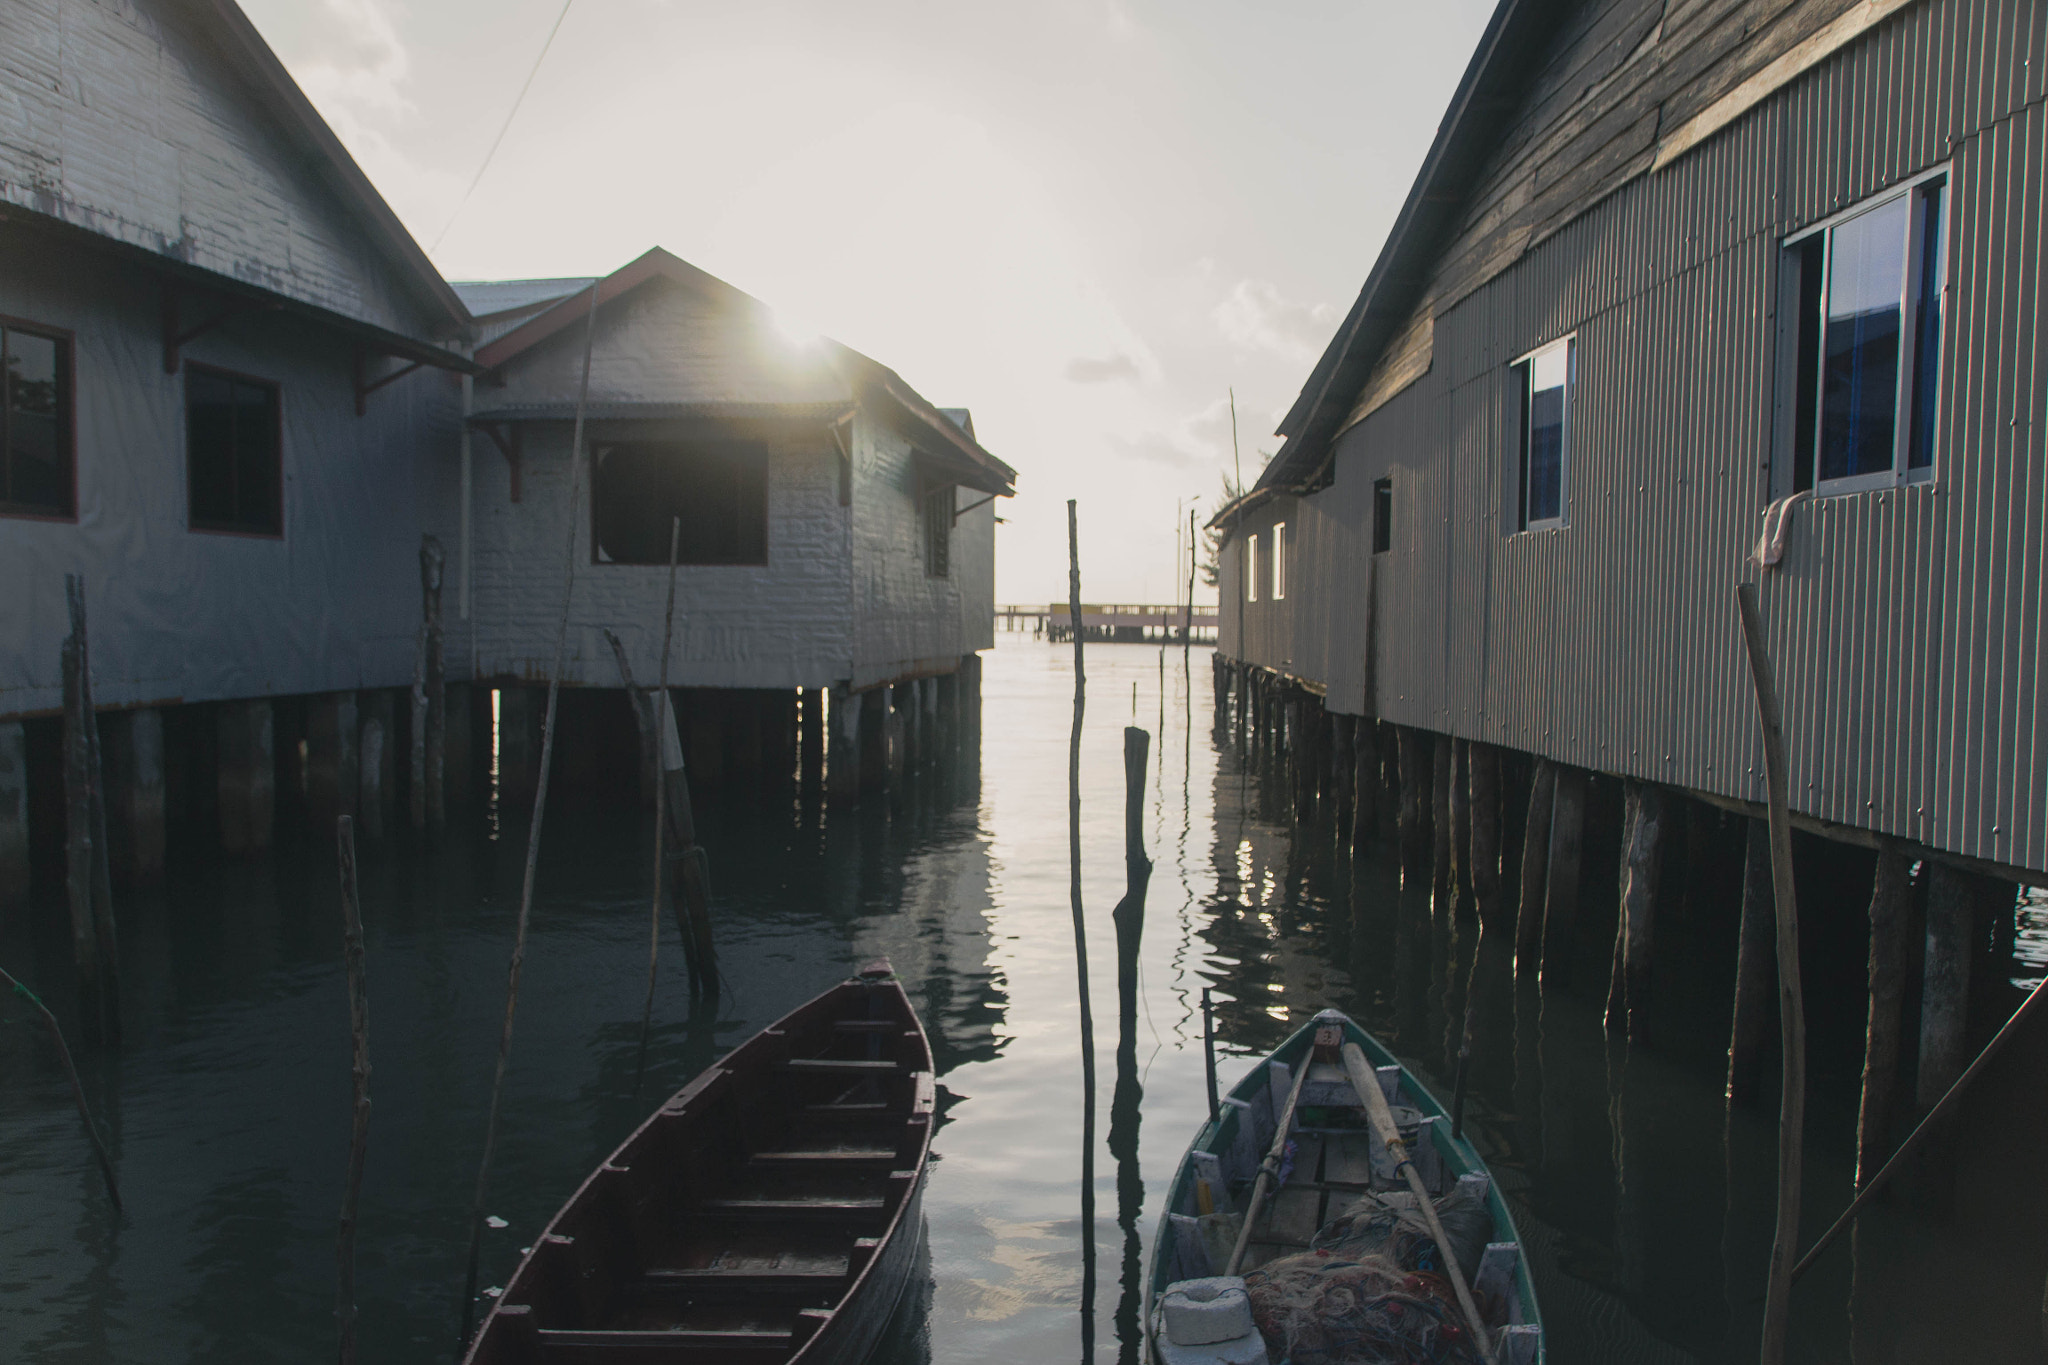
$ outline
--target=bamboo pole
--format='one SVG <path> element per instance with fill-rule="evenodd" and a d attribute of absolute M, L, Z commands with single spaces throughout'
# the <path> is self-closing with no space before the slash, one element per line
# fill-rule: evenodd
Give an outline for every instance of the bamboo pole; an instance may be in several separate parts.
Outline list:
<path fill-rule="evenodd" d="M 45 1023 L 69 1079 L 75 1104 L 92 1147 L 111 1201 L 117 1213 L 122 1211 L 122 1202 L 108 1152 L 91 1115 L 73 1059 L 56 1018 L 36 995 L 4 969 L 0 969 L 0 981 L 32 1005 Z"/>
<path fill-rule="evenodd" d="M 1302 1089 L 1314 1059 L 1314 1050 L 1312 1046 L 1304 1050 L 1297 1064 L 1287 1099 L 1277 1117 L 1274 1137 L 1259 1169 L 1231 1255 L 1223 1272 L 1226 1277 L 1238 1275 L 1248 1249 L 1253 1228 L 1273 1185 L 1277 1180 L 1279 1166 Z"/>
<path fill-rule="evenodd" d="M 638 687 L 623 641 L 607 627 L 602 633 L 613 654 L 627 698 L 633 710 L 639 742 L 638 784 L 642 805 L 656 804 L 661 775 L 660 742 L 655 698 Z"/>
<path fill-rule="evenodd" d="M 1867 973 L 1868 993 L 1866 1046 L 1857 1134 L 1856 1184 L 1859 1190 L 1869 1185 L 1887 1151 L 1897 1085 L 1902 995 L 1905 975 L 1905 934 L 1911 875 L 1904 852 L 1895 840 L 1887 839 L 1880 845 L 1869 906 L 1870 938 Z"/>
<path fill-rule="evenodd" d="M 436 536 L 423 536 L 419 555 L 423 610 L 411 698 L 409 815 L 415 832 L 445 823 L 446 692 L 442 605 L 442 589 L 445 555 Z"/>
<path fill-rule="evenodd" d="M 680 515 L 673 517 L 662 650 L 658 670 L 658 686 L 648 708 L 660 733 L 653 737 L 654 805 L 652 885 L 648 968 L 639 1064 L 636 1070 L 636 1097 L 651 1027 L 652 1005 L 656 987 L 661 913 L 664 896 L 664 848 L 666 731 L 674 726 L 671 718 L 664 724 L 661 718 L 670 714 L 668 683 L 672 638 L 677 565 L 679 554 Z"/>
<path fill-rule="evenodd" d="M 1473 1345 L 1487 1365 L 1493 1365 L 1495 1358 L 1492 1343 L 1450 1242 L 1441 1224 L 1433 1200 L 1416 1169 L 1374 1071 L 1357 1043 L 1344 1042 L 1340 1051 L 1348 1077 L 1384 1147 L 1404 1175 L 1438 1249 L 1464 1317 L 1471 1330 Z"/>
<path fill-rule="evenodd" d="M 1762 1365 L 1782 1365 L 1789 1319 L 1789 1300 L 1798 1235 L 1803 1159 L 1803 1135 L 1806 1088 L 1805 1025 L 1799 955 L 1800 939 L 1788 809 L 1788 780 L 1779 696 L 1768 654 L 1754 585 L 1743 583 L 1735 590 L 1761 725 L 1768 791 L 1773 898 L 1775 907 L 1783 1066 L 1779 1129 L 1778 1209 L 1763 1322 Z"/>
<path fill-rule="evenodd" d="M 467 1346 L 473 1325 L 485 1203 L 516 1012 L 520 977 L 535 886 L 537 863 L 554 747 L 561 676 L 563 672 L 574 584 L 584 426 L 597 304 L 598 284 L 591 284 L 581 379 L 570 450 L 564 579 L 561 612 L 543 722 L 541 753 L 528 839 L 514 945 L 508 969 L 506 1003 L 470 1222 L 470 1242 L 462 1310 L 462 1328 L 457 1345 L 458 1359 Z"/>
<path fill-rule="evenodd" d="M 1075 688 L 1070 743 L 1069 782 L 1070 893 L 1075 941 L 1083 1092 L 1082 1237 L 1084 1260 L 1082 1319 L 1084 1355 L 1093 1356 L 1094 1253 L 1093 1224 L 1093 1153 L 1096 1080 L 1085 924 L 1081 885 L 1080 818 L 1080 752 L 1085 706 L 1085 674 L 1081 612 L 1076 501 L 1067 501 L 1069 553 L 1069 618 L 1074 651 Z"/>
<path fill-rule="evenodd" d="M 344 956 L 351 1022 L 353 1091 L 351 1137 L 337 1242 L 337 1314 L 340 1324 L 339 1365 L 353 1365 L 356 1355 L 355 1247 L 358 1202 L 365 1161 L 371 1107 L 367 1034 L 367 994 L 364 964 L 364 937 L 360 913 L 356 858 L 351 818 L 344 814 L 337 819 L 337 846 L 344 931 Z"/>
<path fill-rule="evenodd" d="M 83 1027 L 88 1041 L 118 1042 L 121 1035 L 118 994 L 118 959 L 108 859 L 103 765 L 91 679 L 90 653 L 83 578 L 67 573 L 65 581 L 71 631 L 62 648 L 65 767 L 67 806 L 67 882 Z"/>

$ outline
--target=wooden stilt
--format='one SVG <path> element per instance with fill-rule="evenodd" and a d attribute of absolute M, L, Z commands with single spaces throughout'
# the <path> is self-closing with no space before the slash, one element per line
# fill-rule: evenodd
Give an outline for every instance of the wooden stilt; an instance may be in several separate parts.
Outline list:
<path fill-rule="evenodd" d="M 337 820 L 337 845 L 344 928 L 344 961 L 350 1008 L 352 1051 L 352 1089 L 351 1134 L 337 1244 L 337 1313 L 340 1329 L 339 1359 L 342 1365 L 353 1365 L 356 1355 L 355 1247 L 358 1199 L 365 1161 L 371 1104 L 368 1087 L 370 1072 L 367 1045 L 367 998 L 364 965 L 364 937 L 360 914 L 354 839 L 351 820 L 345 815 Z"/>
<path fill-rule="evenodd" d="M 445 786 L 447 743 L 447 710 L 442 590 L 445 555 L 437 537 L 423 536 L 419 555 L 423 613 L 413 688 L 410 754 L 409 816 L 415 831 L 441 827 L 445 822 Z"/>
<path fill-rule="evenodd" d="M 1330 731 L 1330 768 L 1333 822 L 1340 843 L 1350 843 L 1356 767 L 1354 744 L 1355 718 L 1349 715 L 1337 714 L 1329 717 Z"/>
<path fill-rule="evenodd" d="M 1469 830 L 1468 858 L 1472 888 L 1482 925 L 1494 926 L 1501 923 L 1501 844 L 1500 751 L 1490 744 L 1474 740 L 1467 747 L 1467 763 L 1469 802 L 1468 818 Z"/>
<path fill-rule="evenodd" d="M 1515 936 L 1517 977 L 1534 976 L 1539 964 L 1553 802 L 1557 780 L 1557 769 L 1548 758 L 1539 758 L 1534 766 L 1519 868 L 1519 893 Z"/>
<path fill-rule="evenodd" d="M 272 844 L 276 807 L 273 703 L 260 701 L 222 702 L 216 714 L 217 744 L 217 790 L 221 840 L 224 851 L 237 856 L 265 850 Z"/>
<path fill-rule="evenodd" d="M 898 683 L 882 688 L 885 747 L 884 787 L 892 792 L 901 792 L 909 765 L 911 737 L 909 729 L 914 710 L 908 696 L 908 685 Z"/>
<path fill-rule="evenodd" d="M 662 728 L 663 808 L 667 826 L 668 874 L 663 884 L 674 898 L 673 907 L 680 935 L 686 945 L 692 993 L 715 997 L 719 990 L 716 952 L 709 906 L 708 862 L 698 843 L 691 792 L 682 749 L 669 698 L 665 695 L 656 698 L 657 719 Z"/>
<path fill-rule="evenodd" d="M 1908 862 L 1895 841 L 1887 839 L 1880 845 L 1869 908 L 1870 933 L 1866 1048 L 1857 1134 L 1856 1186 L 1861 1190 L 1889 1156 L 1889 1137 L 1898 1077 L 1901 1005 L 1904 981 L 1905 933 L 1911 888 Z"/>
<path fill-rule="evenodd" d="M 654 694 L 637 686 L 624 644 L 612 630 L 604 629 L 603 634 L 613 654 L 626 696 L 634 715 L 639 742 L 638 778 L 641 804 L 649 808 L 656 803 L 656 786 L 660 779 L 659 735 Z"/>
<path fill-rule="evenodd" d="M 360 721 L 358 740 L 359 762 L 359 788 L 357 805 L 365 838 L 374 840 L 383 838 L 385 833 L 385 806 L 388 790 L 384 780 L 391 761 L 390 747 L 387 743 L 391 710 L 389 693 L 380 688 L 360 694 L 359 704 L 381 698 L 383 706 L 371 705 Z"/>
<path fill-rule="evenodd" d="M 1455 742 L 1451 736 L 1440 733 L 1433 738 L 1432 885 L 1439 897 L 1447 896 L 1452 889 L 1454 836 L 1453 789 L 1456 775 Z"/>
<path fill-rule="evenodd" d="M 858 803 L 861 794 L 862 732 L 863 705 L 861 696 L 851 691 L 846 683 L 837 683 L 830 691 L 826 721 L 829 731 L 826 778 L 827 801 L 836 806 L 851 806 Z M 819 695 L 822 701 L 826 696 L 822 689 Z"/>
<path fill-rule="evenodd" d="M 1762 819 L 1752 818 L 1747 821 L 1734 1002 L 1731 1023 L 1726 1097 L 1729 1103 L 1753 1104 L 1757 1097 L 1761 1051 L 1775 983 L 1773 944 L 1771 871 L 1768 826 Z"/>
<path fill-rule="evenodd" d="M 84 1034 L 90 1040 L 117 1041 L 121 1033 L 118 1002 L 118 958 L 112 910 L 103 767 L 96 710 L 93 698 L 83 582 L 78 575 L 65 575 L 71 630 L 62 648 L 66 808 L 67 886 Z"/>
<path fill-rule="evenodd" d="M 1451 741 L 1452 764 L 1449 791 L 1449 871 L 1447 883 L 1456 897 L 1472 889 L 1471 871 L 1468 863 L 1471 819 L 1469 780 L 1469 742 L 1454 737 Z"/>
<path fill-rule="evenodd" d="M 444 723 L 445 743 L 443 789 L 444 813 L 448 805 L 461 805 L 473 798 L 476 780 L 477 726 L 476 700 L 480 690 L 471 683 L 456 683 L 445 686 L 446 718 Z"/>
<path fill-rule="evenodd" d="M 888 786 L 889 757 L 888 691 L 887 687 L 875 687 L 855 695 L 854 699 L 859 707 L 859 750 L 860 790 L 864 793 L 882 791 Z"/>
<path fill-rule="evenodd" d="M 1556 769 L 1544 909 L 1540 977 L 1545 988 L 1569 984 L 1581 880 L 1587 775 L 1583 769 L 1560 764 Z"/>
<path fill-rule="evenodd" d="M 1429 808 L 1433 751 L 1424 735 L 1408 726 L 1396 727 L 1400 792 L 1398 827 L 1405 875 L 1418 875 L 1426 865 L 1429 845 L 1429 829 L 1427 814 Z"/>
<path fill-rule="evenodd" d="M 20 721 L 0 722 L 0 911 L 27 902 L 30 886 L 27 761 L 25 728 Z"/>
<path fill-rule="evenodd" d="M 821 688 L 801 689 L 800 704 L 800 761 L 803 791 L 813 794 L 822 790 L 824 778 L 826 692 Z"/>
<path fill-rule="evenodd" d="M 1372 717 L 1356 717 L 1352 735 L 1353 760 L 1351 841 L 1354 848 L 1361 848 L 1372 841 L 1377 831 L 1379 783 L 1378 725 Z"/>
<path fill-rule="evenodd" d="M 1938 860 L 1927 864 L 1926 929 L 1916 1099 L 1921 1106 L 1932 1106 L 1958 1078 L 1968 1058 L 1965 1048 L 1976 916 L 1974 878 Z"/>
<path fill-rule="evenodd" d="M 1609 1031 L 1625 1025 L 1630 1041 L 1647 1039 L 1657 892 L 1661 871 L 1668 802 L 1661 786 L 1630 782 L 1627 797 L 1629 818 L 1614 961 L 1605 1020 Z"/>
<path fill-rule="evenodd" d="M 106 784 L 110 823 L 112 873 L 116 882 L 129 886 L 154 884 L 163 878 L 166 847 L 163 718 L 160 709 L 143 708 L 108 717 L 102 728 L 107 764 Z"/>
<path fill-rule="evenodd" d="M 358 698 L 354 691 L 328 693 L 310 699 L 307 734 L 307 798 L 317 824 L 327 825 L 342 814 L 355 815 L 360 788 Z"/>

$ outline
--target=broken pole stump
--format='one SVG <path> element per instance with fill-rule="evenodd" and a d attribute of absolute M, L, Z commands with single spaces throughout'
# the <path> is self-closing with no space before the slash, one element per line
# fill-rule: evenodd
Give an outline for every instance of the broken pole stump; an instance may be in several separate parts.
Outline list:
<path fill-rule="evenodd" d="M 1866 1046 L 1857 1132 L 1856 1188 L 1863 1189 L 1889 1155 L 1889 1137 L 1898 1083 L 1901 1014 L 1906 952 L 1905 938 L 1911 892 L 1910 868 L 1896 840 L 1886 839 L 1880 843 L 1869 907 L 1870 931 Z"/>
<path fill-rule="evenodd" d="M 1544 987 L 1569 985 L 1581 888 L 1587 777 L 1585 770 L 1572 766 L 1557 766 L 1552 808 L 1539 975 Z"/>
<path fill-rule="evenodd" d="M 1143 804 L 1150 735 L 1139 727 L 1126 727 L 1123 733 L 1126 782 L 1125 822 L 1127 886 L 1125 894 L 1111 913 L 1116 936 L 1120 1039 L 1133 1039 L 1136 1015 L 1138 955 L 1142 936 L 1146 894 L 1152 865 L 1143 848 Z"/>
<path fill-rule="evenodd" d="M 65 575 L 71 630 L 62 648 L 67 890 L 84 1035 L 91 1041 L 118 1041 L 120 1034 L 117 988 L 118 972 L 107 849 L 104 779 L 93 696 L 83 583 L 79 575 Z"/>
<path fill-rule="evenodd" d="M 1519 894 L 1515 932 L 1517 976 L 1535 973 L 1538 965 L 1542 938 L 1544 900 L 1554 799 L 1557 783 L 1557 767 L 1547 758 L 1539 758 L 1534 766 L 1519 868 Z"/>
<path fill-rule="evenodd" d="M 370 1069 L 367 1040 L 367 993 L 364 965 L 364 937 L 361 919 L 352 821 L 344 815 L 337 820 L 337 847 L 344 933 L 344 962 L 350 1010 L 352 1050 L 352 1091 L 351 1134 L 337 1241 L 337 1313 L 340 1331 L 339 1359 L 343 1365 L 352 1365 L 356 1350 L 355 1250 L 358 1202 L 365 1161 L 371 1104 L 369 1088 Z"/>

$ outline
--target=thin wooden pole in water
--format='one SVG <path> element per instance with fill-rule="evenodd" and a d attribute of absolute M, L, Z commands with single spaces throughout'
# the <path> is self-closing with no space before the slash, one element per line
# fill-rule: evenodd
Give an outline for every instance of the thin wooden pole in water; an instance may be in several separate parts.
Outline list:
<path fill-rule="evenodd" d="M 470 1223 L 470 1241 L 457 1357 L 465 1350 L 473 1327 L 485 1202 L 516 1013 L 518 990 L 535 885 L 538 854 L 551 772 L 560 687 L 573 594 L 580 486 L 579 475 L 599 285 L 592 283 L 580 387 L 571 443 L 564 583 L 553 664 L 550 672 L 539 765 L 512 956 L 509 964 L 506 1003 Z"/>
<path fill-rule="evenodd" d="M 1768 654 L 1754 584 L 1737 585 L 1738 608 L 1758 707 L 1765 755 L 1783 1049 L 1776 1229 L 1770 1263 L 1760 1359 L 1763 1365 L 1782 1365 L 1789 1318 L 1789 1301 L 1798 1239 L 1805 1099 L 1805 1026 L 1799 955 L 1800 939 L 1788 810 L 1788 780 L 1779 696 Z"/>
<path fill-rule="evenodd" d="M 1094 1280 L 1093 1203 L 1093 1152 L 1095 1097 L 1095 1070 L 1085 922 L 1081 886 L 1080 819 L 1080 753 L 1085 707 L 1085 683 L 1076 501 L 1067 502 L 1070 564 L 1070 622 L 1074 651 L 1075 684 L 1069 767 L 1070 892 L 1076 952 L 1083 1090 L 1082 1217 L 1083 1276 L 1082 1331 L 1085 1358 L 1092 1357 Z"/>
<path fill-rule="evenodd" d="M 654 780 L 654 842 L 648 971 L 640 1052 L 635 1091 L 637 1097 L 651 1025 L 651 1011 L 656 986 L 659 933 L 663 895 L 665 797 L 664 744 L 668 697 L 668 676 L 672 639 L 677 566 L 679 554 L 680 517 L 673 517 L 663 641 L 656 694 L 647 710 L 651 713 Z"/>
<path fill-rule="evenodd" d="M 45 1023 L 70 1082 L 74 1100 L 108 1190 L 109 1196 L 117 1213 L 122 1210 L 122 1203 L 108 1153 L 91 1115 L 73 1059 L 56 1018 L 36 995 L 4 969 L 0 969 L 0 981 L 33 1006 Z"/>
<path fill-rule="evenodd" d="M 353 1365 L 356 1355 L 355 1248 L 358 1202 L 365 1160 L 371 1107 L 367 1037 L 367 993 L 364 966 L 364 938 L 361 920 L 352 818 L 344 814 L 337 819 L 337 846 L 344 933 L 344 959 L 350 1008 L 353 1089 L 351 1135 L 337 1243 L 337 1313 L 340 1323 L 339 1358 L 341 1365 Z"/>

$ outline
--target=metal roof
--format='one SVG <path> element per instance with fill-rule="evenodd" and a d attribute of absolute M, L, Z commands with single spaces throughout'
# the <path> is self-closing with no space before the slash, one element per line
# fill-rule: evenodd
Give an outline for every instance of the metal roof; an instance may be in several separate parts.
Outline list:
<path fill-rule="evenodd" d="M 541 304 L 558 300 L 593 285 L 598 277 L 581 276 L 534 279 L 491 281 L 454 281 L 451 287 L 480 321 L 502 313 L 525 310 Z"/>
<path fill-rule="evenodd" d="M 802 403 L 711 402 L 600 402 L 585 405 L 585 419 L 592 421 L 628 420 L 813 421 L 829 424 L 843 419 L 853 411 L 849 401 Z M 577 413 L 574 403 L 511 404 L 471 414 L 469 421 L 477 425 L 516 421 L 573 421 Z"/>

